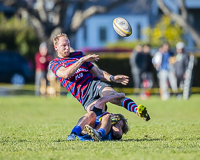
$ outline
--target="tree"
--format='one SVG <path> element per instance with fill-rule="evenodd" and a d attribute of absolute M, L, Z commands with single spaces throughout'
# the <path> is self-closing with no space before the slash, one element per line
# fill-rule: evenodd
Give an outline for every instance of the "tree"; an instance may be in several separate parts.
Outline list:
<path fill-rule="evenodd" d="M 156 25 L 155 27 L 151 28 L 149 27 L 144 31 L 147 36 L 148 40 L 146 41 L 151 44 L 151 46 L 155 47 L 159 47 L 162 43 L 168 41 L 171 47 L 175 47 L 175 44 L 179 41 L 181 41 L 183 33 L 184 33 L 183 29 L 176 23 L 172 23 L 170 18 L 169 17 L 164 15 L 159 21 Z"/>
<path fill-rule="evenodd" d="M 34 0 L 1 0 L 5 5 L 14 7 L 17 9 L 17 13 L 19 13 L 23 16 L 24 15 L 28 18 L 30 23 L 34 28 L 36 35 L 39 37 L 40 41 L 46 41 L 51 47 L 53 37 L 60 32 L 66 32 L 73 44 L 74 36 L 78 29 L 82 26 L 86 19 L 96 14 L 104 13 L 109 11 L 118 6 L 127 2 L 131 0 L 115 0 L 105 1 L 101 4 L 102 0 L 45 0 L 36 0 L 36 3 L 34 3 Z"/>
<path fill-rule="evenodd" d="M 180 26 L 184 28 L 189 32 L 193 39 L 196 44 L 196 45 L 200 46 L 200 35 L 196 29 L 189 23 L 188 16 L 188 12 L 185 4 L 185 0 L 179 0 L 180 8 L 180 14 L 176 13 L 175 14 L 172 10 L 171 11 L 169 7 L 167 7 L 163 0 L 157 0 L 157 2 L 160 8 L 163 12 L 164 14 L 169 16 L 173 21 L 177 22 Z"/>
<path fill-rule="evenodd" d="M 38 49 L 39 44 L 38 39 L 34 33 L 34 30 L 27 24 L 27 20 L 23 19 L 20 19 L 20 18 L 16 16 L 12 16 L 12 17 L 8 19 L 1 13 L 0 16 L 0 40 L 0 50 L 11 50 L 19 52 L 21 54 L 30 60 L 32 60 L 33 59 L 35 54 Z"/>

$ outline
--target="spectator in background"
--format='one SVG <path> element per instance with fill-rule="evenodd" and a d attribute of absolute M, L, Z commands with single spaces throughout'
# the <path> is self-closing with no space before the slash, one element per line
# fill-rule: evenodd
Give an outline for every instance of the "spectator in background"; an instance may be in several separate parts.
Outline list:
<path fill-rule="evenodd" d="M 170 52 L 170 48 L 169 44 L 165 42 L 162 46 L 161 48 L 161 52 L 162 52 L 160 60 L 157 60 L 161 62 L 160 63 L 157 67 L 159 80 L 160 90 L 162 100 L 166 100 L 169 99 L 170 95 L 168 90 L 169 86 L 168 85 L 168 80 L 169 82 L 171 87 L 174 93 L 178 92 L 177 91 L 177 87 L 175 74 L 173 66 L 174 65 L 170 63 L 170 58 L 174 57 L 172 52 Z M 156 57 L 155 56 L 153 61 L 155 61 Z M 159 55 L 158 53 L 157 56 Z"/>
<path fill-rule="evenodd" d="M 41 81 L 43 78 L 46 79 L 47 71 L 49 63 L 52 59 L 52 56 L 48 54 L 48 50 L 46 42 L 44 42 L 40 44 L 39 48 L 39 52 L 36 53 L 35 58 L 36 71 L 35 74 L 35 95 L 40 95 L 40 89 Z"/>
<path fill-rule="evenodd" d="M 152 87 L 152 76 L 153 78 L 152 71 L 153 66 L 152 63 L 152 59 L 150 51 L 151 49 L 149 44 L 145 44 L 143 47 L 143 52 L 142 67 L 142 80 L 147 79 L 148 79 L 149 83 L 148 88 Z"/>
<path fill-rule="evenodd" d="M 158 49 L 158 51 L 154 53 L 152 60 L 153 65 L 156 70 L 156 76 L 155 79 L 156 77 L 156 82 L 159 86 L 159 76 L 158 76 L 161 65 L 162 59 L 162 44 Z"/>
<path fill-rule="evenodd" d="M 155 68 L 158 73 L 159 71 L 161 66 L 162 58 L 162 54 L 163 50 L 162 52 L 162 46 L 160 46 L 158 50 L 153 56 L 152 61 L 153 65 Z"/>
<path fill-rule="evenodd" d="M 150 54 L 151 48 L 149 44 L 145 44 L 143 47 L 142 61 L 139 63 L 143 64 L 141 66 L 141 73 L 142 87 L 145 89 L 143 94 L 141 96 L 142 99 L 145 99 L 149 97 L 150 95 L 149 90 L 148 92 L 148 88 L 151 88 L 153 83 L 152 78 L 153 78 L 152 69 L 153 68 L 152 61 L 151 52 Z"/>
<path fill-rule="evenodd" d="M 142 44 L 141 46 L 140 44 L 136 46 L 134 51 L 131 53 L 130 60 L 131 71 L 133 79 L 134 87 L 134 91 L 135 95 L 136 95 L 140 94 L 137 92 L 139 92 L 139 88 L 141 88 L 140 84 L 141 82 L 141 69 L 142 53 Z"/>
<path fill-rule="evenodd" d="M 181 89 L 183 89 L 184 82 L 185 78 L 185 73 L 188 66 L 189 61 L 189 57 L 188 54 L 185 53 L 184 48 L 184 43 L 182 42 L 178 42 L 176 45 L 176 52 L 177 52 L 176 56 L 176 60 L 174 65 L 176 78 L 177 78 L 177 87 Z M 179 96 L 181 96 L 180 93 Z"/>

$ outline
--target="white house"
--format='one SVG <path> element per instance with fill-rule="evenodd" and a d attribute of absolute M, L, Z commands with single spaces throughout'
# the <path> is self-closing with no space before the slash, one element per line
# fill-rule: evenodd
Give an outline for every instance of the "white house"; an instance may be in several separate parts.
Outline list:
<path fill-rule="evenodd" d="M 85 24 L 79 29 L 76 35 L 76 44 L 75 48 L 80 49 L 84 47 L 93 48 L 98 48 L 105 47 L 106 43 L 112 43 L 117 41 L 120 39 L 122 39 L 126 41 L 132 41 L 140 39 L 140 40 L 144 40 L 145 36 L 142 34 L 142 30 L 146 28 L 146 27 L 150 25 L 150 20 L 149 16 L 150 8 L 148 5 L 151 0 L 148 3 L 145 7 L 145 9 L 141 10 L 140 8 L 135 9 L 139 4 L 139 0 L 137 0 L 132 2 L 128 2 L 123 5 L 112 10 L 105 14 L 96 15 L 86 20 Z M 125 18 L 129 22 L 132 27 L 132 35 L 129 37 L 124 38 L 119 36 L 115 31 L 113 28 L 113 20 L 117 17 L 121 17 Z"/>
<path fill-rule="evenodd" d="M 92 17 L 86 21 L 85 26 L 82 27 L 77 33 L 76 37 L 77 39 L 76 44 L 76 48 L 80 48 L 85 47 L 93 48 L 104 47 L 106 43 L 111 42 L 115 42 L 120 39 L 123 39 L 127 41 L 131 41 L 139 39 L 145 39 L 144 35 L 140 32 L 149 25 L 149 20 L 147 16 L 143 15 L 105 15 L 98 15 Z M 113 27 L 113 19 L 117 17 L 121 17 L 125 18 L 129 22 L 132 27 L 132 35 L 129 37 L 123 38 L 119 36 L 118 35 L 114 30 Z"/>
<path fill-rule="evenodd" d="M 145 40 L 145 36 L 142 31 L 147 27 L 151 25 L 152 26 L 158 21 L 162 14 L 155 0 L 148 0 L 145 5 L 140 5 L 140 0 L 137 0 L 133 2 L 128 2 L 121 6 L 105 14 L 96 15 L 86 20 L 85 24 L 79 29 L 76 35 L 76 44 L 75 49 L 80 49 L 85 47 L 92 48 L 100 48 L 105 47 L 106 43 L 112 43 L 117 41 L 122 38 L 124 41 Z M 119 36 L 114 30 L 112 24 L 115 17 L 122 17 L 129 21 L 132 27 L 132 35 L 129 37 L 123 38 Z M 200 0 L 186 0 L 186 6 L 189 10 L 190 18 L 192 23 L 200 30 L 200 22 L 196 16 L 197 9 L 200 14 Z M 179 5 L 178 0 L 164 0 L 167 6 L 168 6 L 175 12 L 179 12 Z M 193 48 L 194 46 L 193 40 L 189 34 L 186 34 L 184 39 L 187 43 L 187 48 Z"/>

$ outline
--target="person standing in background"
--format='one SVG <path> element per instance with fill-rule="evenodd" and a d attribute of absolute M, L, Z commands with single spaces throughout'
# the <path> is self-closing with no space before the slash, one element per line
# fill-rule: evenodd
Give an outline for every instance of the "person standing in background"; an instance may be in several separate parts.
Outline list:
<path fill-rule="evenodd" d="M 40 44 L 39 48 L 39 52 L 36 53 L 35 58 L 35 64 L 36 68 L 35 75 L 35 95 L 38 96 L 40 95 L 40 89 L 41 81 L 44 77 L 46 80 L 47 71 L 49 63 L 52 59 L 52 56 L 48 54 L 48 50 L 46 42 L 44 42 Z"/>
<path fill-rule="evenodd" d="M 160 87 L 161 97 L 162 100 L 166 100 L 169 99 L 170 95 L 168 90 L 169 86 L 168 85 L 168 80 L 169 82 L 171 87 L 174 93 L 177 93 L 177 87 L 175 74 L 173 66 L 174 65 L 170 63 L 170 58 L 174 57 L 172 52 L 170 52 L 170 48 L 169 44 L 165 42 L 162 46 L 162 57 L 161 64 L 159 68 L 158 74 L 159 78 L 159 83 Z"/>
<path fill-rule="evenodd" d="M 162 60 L 162 54 L 163 50 L 162 52 L 162 46 L 160 46 L 158 50 L 153 56 L 152 61 L 153 65 L 157 72 L 159 72 L 161 66 Z"/>
<path fill-rule="evenodd" d="M 149 44 L 145 44 L 143 47 L 143 55 L 144 53 L 143 58 L 142 64 L 143 64 L 142 74 L 143 74 L 145 75 L 141 77 L 144 79 L 148 79 L 149 83 L 150 83 L 149 86 L 151 89 L 152 85 L 152 78 L 153 80 L 152 72 L 153 64 L 152 66 L 152 61 L 151 52 L 150 54 L 151 50 L 150 46 Z"/>
<path fill-rule="evenodd" d="M 150 51 L 151 53 L 151 48 L 149 44 L 145 44 L 143 47 L 143 57 L 141 62 L 140 63 L 142 64 L 141 69 L 142 67 L 141 72 L 141 74 L 142 86 L 144 90 L 144 92 L 140 97 L 143 99 L 145 99 L 149 97 L 150 95 L 150 93 L 148 89 L 152 87 L 153 83 L 153 78 L 152 67 L 153 69 L 152 60 L 151 54 Z"/>
<path fill-rule="evenodd" d="M 185 53 L 184 48 L 184 43 L 182 42 L 178 42 L 176 45 L 176 49 L 177 55 L 176 53 L 176 58 L 174 66 L 175 70 L 175 74 L 177 79 L 177 86 L 179 89 L 183 89 L 184 82 L 185 78 L 185 73 L 187 69 L 189 61 L 189 57 L 188 54 Z M 178 94 L 179 98 L 180 98 L 181 94 Z"/>
<path fill-rule="evenodd" d="M 134 91 L 135 95 L 139 95 L 139 90 L 141 87 L 141 66 L 142 62 L 141 64 L 142 58 L 142 45 L 138 44 L 135 48 L 135 50 L 131 53 L 130 60 L 131 71 L 134 85 Z"/>

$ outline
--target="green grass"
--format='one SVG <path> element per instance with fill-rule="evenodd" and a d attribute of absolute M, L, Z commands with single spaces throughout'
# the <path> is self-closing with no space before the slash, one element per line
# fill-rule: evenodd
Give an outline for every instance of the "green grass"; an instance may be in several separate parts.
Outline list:
<path fill-rule="evenodd" d="M 91 142 L 82 142 L 78 140 L 71 142 L 67 142 L 66 138 L 77 121 L 85 112 L 80 104 L 73 98 L 62 97 L 58 98 L 43 98 L 27 96 L 7 97 L 0 97 L 0 159 L 3 160 L 36 160 L 34 159 L 49 160 L 67 159 L 74 160 L 92 160 L 96 159 L 107 160 L 113 159 L 118 160 L 127 160 L 131 159 L 152 160 L 160 159 L 165 160 L 196 160 L 200 159 L 200 104 L 199 95 L 194 95 L 188 100 L 177 100 L 173 97 L 169 100 L 165 101 L 161 101 L 159 97 L 154 96 L 147 100 L 143 101 L 132 96 L 127 96 L 134 99 L 137 103 L 146 105 L 152 119 L 148 122 L 143 121 L 142 119 L 122 108 L 109 104 L 109 111 L 115 113 L 122 113 L 128 119 L 130 130 L 121 141 Z"/>

